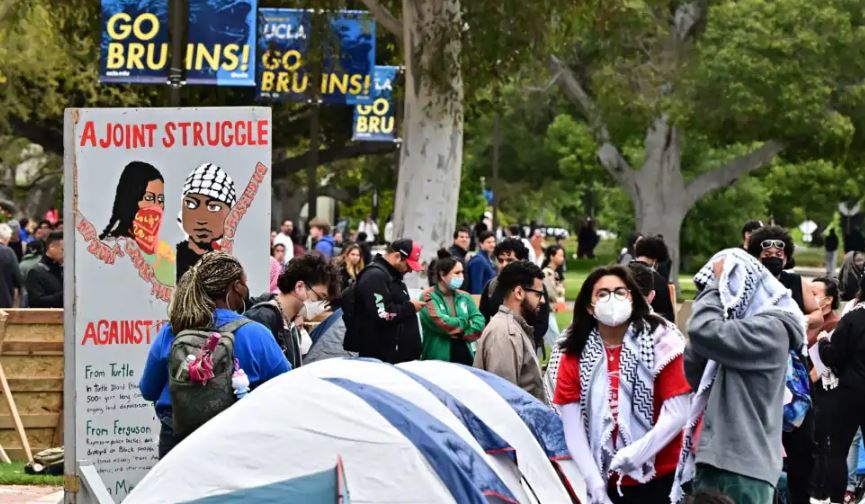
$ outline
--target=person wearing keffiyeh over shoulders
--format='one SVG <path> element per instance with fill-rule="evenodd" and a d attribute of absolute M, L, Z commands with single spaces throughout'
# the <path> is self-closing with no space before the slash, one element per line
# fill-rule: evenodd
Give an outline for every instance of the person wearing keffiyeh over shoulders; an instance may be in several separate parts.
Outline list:
<path fill-rule="evenodd" d="M 728 494 L 737 504 L 763 504 L 772 502 L 773 489 L 781 474 L 782 454 L 783 409 L 786 386 L 787 364 L 791 349 L 799 350 L 804 342 L 805 319 L 789 291 L 756 259 L 741 249 L 727 249 L 717 254 L 697 275 L 693 281 L 703 289 L 693 307 L 688 330 L 689 341 L 685 351 L 685 371 L 689 382 L 696 392 L 693 398 L 671 501 L 677 504 L 683 497 L 683 484 L 693 480 L 693 490 L 718 490 Z"/>
<path fill-rule="evenodd" d="M 690 389 L 684 375 L 683 360 L 684 338 L 677 328 L 651 312 L 648 303 L 628 270 L 620 266 L 596 269 L 585 281 L 575 303 L 574 320 L 563 341 L 553 402 L 560 408 L 567 445 L 587 485 L 590 503 L 667 503 L 681 446 L 682 430 L 687 420 Z"/>

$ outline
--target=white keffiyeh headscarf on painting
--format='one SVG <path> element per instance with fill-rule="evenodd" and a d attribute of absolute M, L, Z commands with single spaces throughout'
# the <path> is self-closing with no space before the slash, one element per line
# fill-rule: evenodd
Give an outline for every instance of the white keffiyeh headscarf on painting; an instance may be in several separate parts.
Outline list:
<path fill-rule="evenodd" d="M 755 258 L 742 249 L 735 248 L 722 251 L 715 255 L 694 277 L 694 282 L 701 291 L 714 278 L 714 263 L 723 258 L 724 266 L 719 282 L 719 291 L 725 319 L 744 319 L 769 310 L 783 310 L 796 315 L 800 320 L 804 331 L 805 319 L 789 290 L 785 287 Z M 709 360 L 706 366 L 698 389 L 692 399 L 688 423 L 685 428 L 682 450 L 671 495 L 671 502 L 678 503 L 684 496 L 681 486 L 694 478 L 695 471 L 694 435 L 696 428 L 704 414 L 718 367 L 715 361 Z"/>
<path fill-rule="evenodd" d="M 630 325 L 624 338 L 620 359 L 619 376 L 618 415 L 615 421 L 610 409 L 609 382 L 604 344 L 596 328 L 592 331 L 580 356 L 579 365 L 579 376 L 582 389 L 580 404 L 584 424 L 594 460 L 603 475 L 608 474 L 613 457 L 616 453 L 612 443 L 612 432 L 618 428 L 618 449 L 632 444 L 647 434 L 654 426 L 654 382 L 661 370 L 677 357 L 683 354 L 685 343 L 682 335 L 675 326 L 663 320 L 653 332 L 645 321 L 641 331 L 637 331 L 634 324 Z M 626 475 L 641 483 L 649 482 L 655 475 L 654 456 L 637 469 Z"/>

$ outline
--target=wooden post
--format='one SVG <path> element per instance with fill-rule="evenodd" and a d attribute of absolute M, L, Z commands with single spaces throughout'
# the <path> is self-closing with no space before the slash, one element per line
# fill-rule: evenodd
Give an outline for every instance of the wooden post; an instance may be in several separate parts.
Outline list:
<path fill-rule="evenodd" d="M 23 448 L 27 456 L 28 461 L 32 460 L 32 454 L 28 439 L 16 405 L 11 392 L 2 364 L 0 364 L 0 385 L 6 398 L 17 431 L 21 440 Z"/>

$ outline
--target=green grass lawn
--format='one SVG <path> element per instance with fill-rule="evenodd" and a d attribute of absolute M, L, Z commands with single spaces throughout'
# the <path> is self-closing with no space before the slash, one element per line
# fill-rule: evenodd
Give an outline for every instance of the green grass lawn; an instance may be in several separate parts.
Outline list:
<path fill-rule="evenodd" d="M 52 476 L 30 475 L 24 473 L 24 468 L 26 464 L 23 462 L 13 462 L 9 464 L 0 463 L 0 485 L 28 485 L 51 486 L 63 486 L 63 476 Z"/>

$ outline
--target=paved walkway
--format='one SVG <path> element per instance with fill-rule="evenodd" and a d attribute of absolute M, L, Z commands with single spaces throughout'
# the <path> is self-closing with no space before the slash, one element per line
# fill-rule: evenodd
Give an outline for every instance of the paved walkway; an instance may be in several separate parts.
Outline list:
<path fill-rule="evenodd" d="M 62 501 L 63 497 L 63 491 L 61 487 L 45 486 L 19 486 L 15 485 L 7 486 L 0 486 L 0 503 L 7 504 L 56 504 Z"/>

